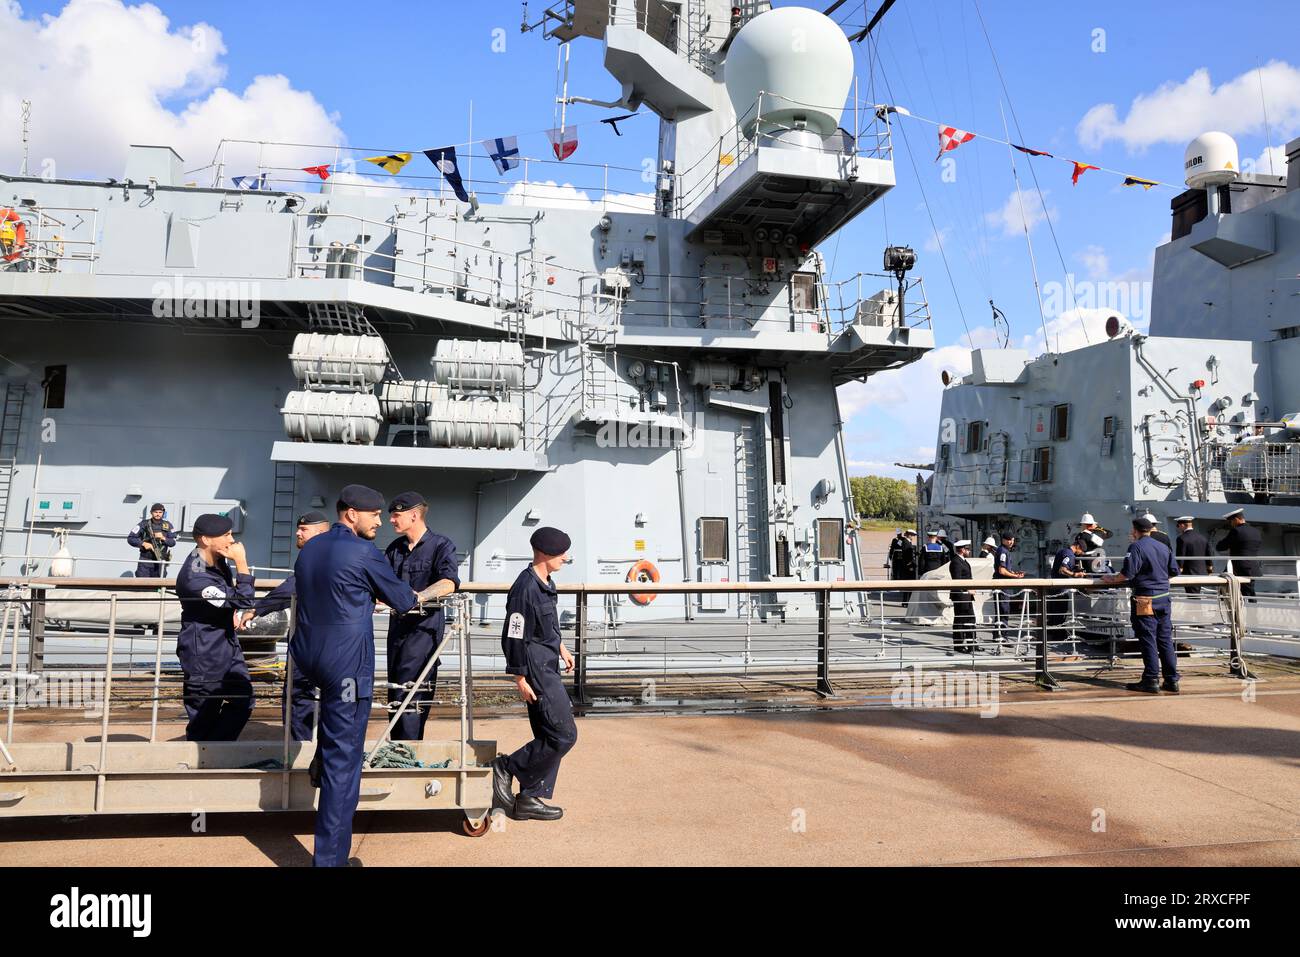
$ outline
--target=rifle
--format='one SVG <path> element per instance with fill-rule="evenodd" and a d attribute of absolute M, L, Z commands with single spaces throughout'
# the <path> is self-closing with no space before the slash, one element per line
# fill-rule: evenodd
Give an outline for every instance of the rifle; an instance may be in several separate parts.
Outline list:
<path fill-rule="evenodd" d="M 171 551 L 169 547 L 154 538 L 155 532 L 166 532 L 162 527 L 155 528 L 155 524 L 152 519 L 147 519 L 140 525 L 141 535 L 141 548 L 152 552 L 157 561 L 165 563 L 169 561 L 171 556 Z"/>

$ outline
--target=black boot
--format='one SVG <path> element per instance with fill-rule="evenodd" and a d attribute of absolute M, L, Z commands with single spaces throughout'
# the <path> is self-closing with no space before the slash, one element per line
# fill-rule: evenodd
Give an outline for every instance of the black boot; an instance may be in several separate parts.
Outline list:
<path fill-rule="evenodd" d="M 1160 687 L 1154 682 L 1139 681 L 1135 683 L 1130 683 L 1125 686 L 1127 690 L 1151 694 L 1160 694 Z"/>
<path fill-rule="evenodd" d="M 506 759 L 504 755 L 500 755 L 491 762 L 493 782 L 493 790 L 494 806 L 508 810 L 514 806 L 515 798 L 512 788 L 512 776 L 505 767 Z"/>
<path fill-rule="evenodd" d="M 313 789 L 319 789 L 320 787 L 322 768 L 321 753 L 319 744 L 308 767 L 309 781 Z"/>
<path fill-rule="evenodd" d="M 1180 694 L 1179 684 L 1177 681 L 1166 678 L 1162 682 L 1160 686 L 1161 690 L 1173 694 Z"/>
<path fill-rule="evenodd" d="M 514 802 L 514 820 L 559 820 L 563 815 L 563 810 L 559 807 L 545 804 L 539 798 L 520 795 Z"/>

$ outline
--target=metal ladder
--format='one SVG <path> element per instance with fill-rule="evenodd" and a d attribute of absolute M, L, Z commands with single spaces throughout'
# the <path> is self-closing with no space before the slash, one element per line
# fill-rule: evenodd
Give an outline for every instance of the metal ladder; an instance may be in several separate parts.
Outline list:
<path fill-rule="evenodd" d="M 9 502 L 16 472 L 17 456 L 19 450 L 27 388 L 24 384 L 10 383 L 6 388 L 3 412 L 0 416 L 0 555 L 2 555 Z"/>
<path fill-rule="evenodd" d="M 296 463 L 276 461 L 275 468 L 272 519 L 270 565 L 277 568 L 292 567 L 293 540 L 296 523 L 295 509 L 296 495 Z"/>
<path fill-rule="evenodd" d="M 686 53 L 688 62 L 710 75 L 714 73 L 707 60 L 713 46 L 708 35 L 711 25 L 706 0 L 687 0 L 686 18 L 688 35 Z"/>
<path fill-rule="evenodd" d="M 736 435 L 736 581 L 742 583 L 751 582 L 755 556 L 762 558 L 763 550 L 761 535 L 763 522 L 758 497 L 762 487 L 754 482 L 754 474 L 763 466 L 753 423 L 742 423 Z M 743 617 L 749 617 L 754 601 L 751 593 L 746 592 L 738 594 L 738 614 Z"/>
<path fill-rule="evenodd" d="M 615 346 L 616 336 L 616 326 L 585 324 L 580 327 L 580 345 L 582 356 L 583 389 L 582 394 L 582 405 L 588 409 L 601 409 L 615 404 L 617 398 L 614 383 L 615 375 L 611 370 L 611 359 L 616 367 L 617 355 Z"/>

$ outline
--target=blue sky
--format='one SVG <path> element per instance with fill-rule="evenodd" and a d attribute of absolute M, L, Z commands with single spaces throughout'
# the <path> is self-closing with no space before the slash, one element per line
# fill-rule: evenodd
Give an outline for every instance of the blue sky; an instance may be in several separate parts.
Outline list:
<path fill-rule="evenodd" d="M 475 139 L 552 127 L 556 45 L 520 31 L 521 6 L 513 0 L 391 2 L 368 6 L 337 2 L 157 2 L 161 16 L 111 0 L 76 0 L 79 23 L 111 14 L 103 26 L 75 35 L 65 2 L 25 2 L 0 14 L 0 25 L 29 57 L 0 98 L 0 121 L 16 129 L 15 97 L 34 98 L 32 156 L 55 155 L 66 174 L 118 175 L 119 159 L 83 129 L 58 130 L 68 119 L 60 73 L 70 61 L 93 81 L 104 144 L 176 133 L 188 144 L 187 168 L 207 164 L 203 139 L 241 133 L 213 126 L 275 122 L 290 135 L 325 135 L 333 127 L 348 143 L 382 150 L 419 149 L 466 141 L 472 100 Z M 1211 2 L 1075 3 L 981 0 L 980 5 L 1022 135 L 1011 138 L 1036 148 L 1178 185 L 1187 132 L 1232 126 L 1245 161 L 1265 153 L 1263 108 L 1266 103 L 1274 148 L 1300 133 L 1300 73 L 1289 64 L 1291 40 L 1300 33 L 1300 4 L 1260 2 L 1239 20 Z M 966 321 L 977 344 L 991 344 L 988 298 L 1009 317 L 1013 345 L 1041 346 L 1036 303 L 1005 146 L 977 139 L 956 151 L 945 182 L 934 127 L 904 118 L 895 133 L 896 189 L 822 248 L 838 277 L 878 268 L 885 241 L 912 244 L 918 252 L 940 348 L 922 364 L 843 390 L 852 472 L 911 475 L 890 463 L 931 459 L 942 368 L 965 371 Z M 1000 105 L 1008 105 L 972 0 L 900 0 L 878 28 L 878 57 L 868 42 L 855 47 L 862 94 L 979 133 L 1001 135 Z M 1089 172 L 1072 188 L 1067 163 L 1016 156 L 1031 213 L 1039 206 L 1027 164 L 1033 162 L 1057 239 L 1036 215 L 1032 236 L 1041 282 L 1149 281 L 1152 249 L 1167 233 L 1173 188 L 1127 189 L 1110 173 Z M 655 121 L 649 114 L 625 125 L 622 138 L 600 126 L 583 128 L 577 160 L 637 167 L 655 152 Z M 616 85 L 602 70 L 600 42 L 584 40 L 573 44 L 570 92 L 600 99 L 617 97 Z M 128 77 L 110 84 L 80 61 L 98 56 Z M 863 4 L 850 1 L 835 14 L 851 28 L 864 22 Z M 1071 317 L 1059 317 L 1063 348 L 1083 341 Z M 949 281 L 921 194 L 923 186 L 953 275 Z M 5 135 L 0 166 L 16 170 L 15 140 Z M 199 52 L 186 29 L 201 22 L 212 28 Z M 597 120 L 608 111 L 571 106 L 570 120 Z M 38 18 L 61 15 L 70 28 L 55 35 Z M 597 186 L 593 174 L 574 168 L 575 185 Z M 1148 97 L 1149 112 L 1128 116 L 1137 97 Z M 540 155 L 546 145 L 534 137 L 524 151 Z M 153 36 L 137 47 L 132 30 Z M 278 73 L 288 83 L 257 81 Z"/>

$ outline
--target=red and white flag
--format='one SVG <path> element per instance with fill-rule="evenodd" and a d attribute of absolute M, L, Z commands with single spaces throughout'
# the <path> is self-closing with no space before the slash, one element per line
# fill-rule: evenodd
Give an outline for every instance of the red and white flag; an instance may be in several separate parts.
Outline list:
<path fill-rule="evenodd" d="M 941 157 L 943 152 L 954 150 L 961 145 L 975 138 L 976 134 L 949 126 L 941 126 L 938 131 L 940 148 L 939 153 L 936 157 L 936 161 Z"/>
<path fill-rule="evenodd" d="M 572 155 L 578 146 L 577 131 L 576 126 L 565 126 L 561 128 L 557 128 L 546 131 L 557 159 L 562 161 Z"/>

